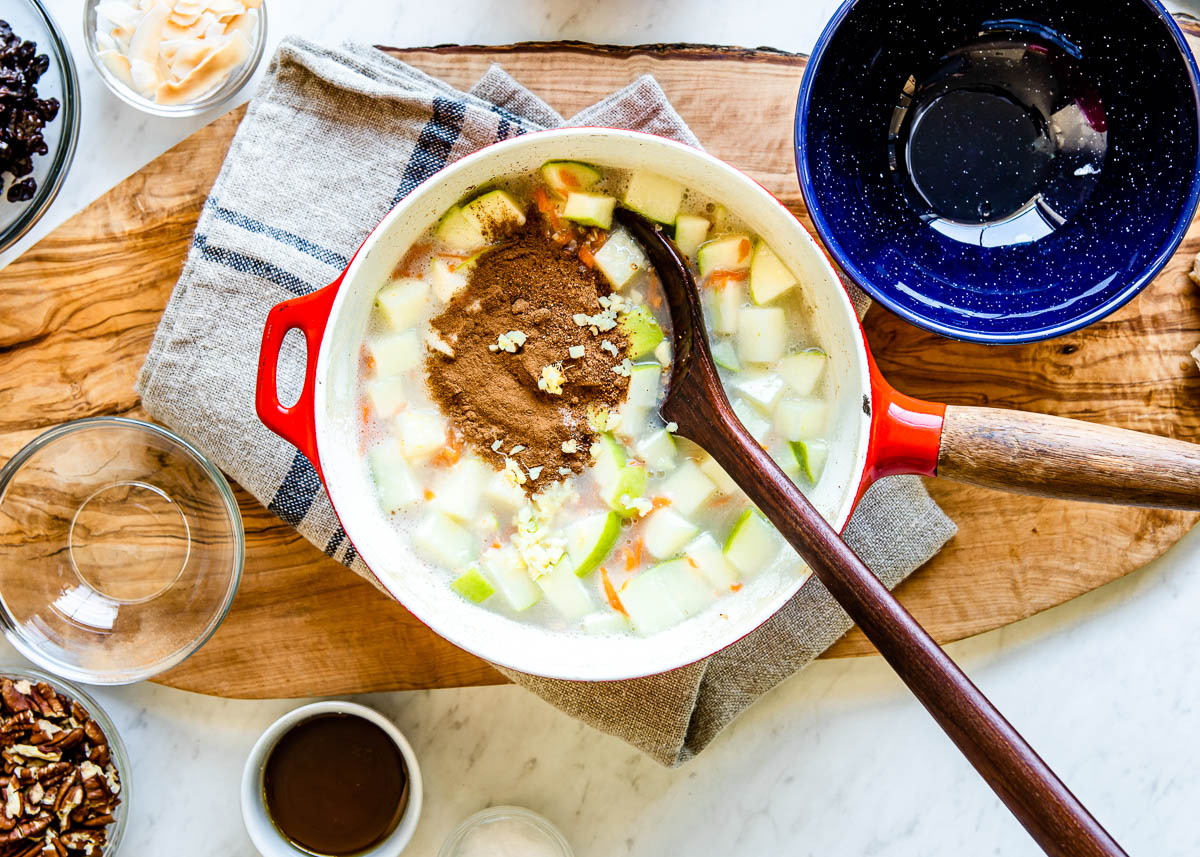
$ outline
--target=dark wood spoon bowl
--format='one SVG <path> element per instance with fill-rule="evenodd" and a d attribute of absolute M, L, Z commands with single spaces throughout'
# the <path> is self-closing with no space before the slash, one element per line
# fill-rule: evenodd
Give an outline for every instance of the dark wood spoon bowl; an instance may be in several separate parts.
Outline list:
<path fill-rule="evenodd" d="M 666 395 L 660 411 L 664 420 L 678 423 L 678 434 L 694 441 L 708 451 L 800 555 L 919 700 L 1047 854 L 1064 857 L 1112 857 L 1126 853 L 961 670 L 876 577 L 761 446 L 757 444 L 732 411 L 710 353 L 698 290 L 687 262 L 657 226 L 635 212 L 619 208 L 615 217 L 642 245 L 660 277 L 670 311 L 674 354 Z"/>

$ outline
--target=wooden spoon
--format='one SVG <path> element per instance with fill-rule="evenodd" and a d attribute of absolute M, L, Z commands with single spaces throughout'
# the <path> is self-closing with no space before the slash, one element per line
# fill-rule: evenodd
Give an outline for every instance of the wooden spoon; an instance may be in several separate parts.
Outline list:
<path fill-rule="evenodd" d="M 630 210 L 618 209 L 616 217 L 642 245 L 662 281 L 672 320 L 674 357 L 666 396 L 660 411 L 664 419 L 678 424 L 678 433 L 705 448 L 791 544 L 919 700 L 1047 854 L 1057 857 L 1114 857 L 1125 852 L 979 690 L 859 558 L 741 424 L 730 407 L 709 350 L 698 291 L 687 263 L 657 226 Z"/>

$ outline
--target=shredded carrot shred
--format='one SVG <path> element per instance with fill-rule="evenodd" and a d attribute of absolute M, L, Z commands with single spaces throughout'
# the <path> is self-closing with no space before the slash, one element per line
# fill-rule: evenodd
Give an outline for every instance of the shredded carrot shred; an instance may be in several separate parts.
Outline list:
<path fill-rule="evenodd" d="M 660 509 L 671 505 L 671 499 L 664 496 L 652 498 L 652 505 L 654 509 Z"/>
<path fill-rule="evenodd" d="M 639 537 L 633 543 L 632 547 L 627 547 L 623 549 L 625 560 L 625 571 L 631 571 L 641 566 L 644 545 L 643 540 Z"/>
<path fill-rule="evenodd" d="M 447 466 L 453 465 L 460 459 L 462 451 L 462 443 L 460 438 L 454 433 L 450 433 L 447 438 L 447 443 L 437 454 L 434 459 L 435 463 Z"/>
<path fill-rule="evenodd" d="M 628 618 L 628 614 L 620 600 L 618 593 L 612 584 L 607 569 L 601 566 L 601 575 L 604 592 L 607 601 L 612 608 L 624 615 Z"/>
<path fill-rule="evenodd" d="M 691 556 L 686 557 L 687 561 L 692 568 L 698 568 L 698 565 Z"/>
<path fill-rule="evenodd" d="M 729 270 L 720 269 L 710 273 L 707 285 L 713 289 L 718 291 L 724 288 L 731 282 L 739 282 L 748 278 L 748 271 L 744 270 L 733 271 Z"/>
<path fill-rule="evenodd" d="M 429 489 L 425 489 L 424 493 L 424 497 L 426 501 L 431 501 L 436 497 L 433 491 Z"/>
<path fill-rule="evenodd" d="M 587 244 L 582 244 L 578 249 L 578 255 L 581 262 L 589 268 L 595 268 L 596 263 L 594 254 Z"/>
<path fill-rule="evenodd" d="M 739 243 L 739 262 L 749 257 L 751 250 L 751 241 L 747 238 L 743 238 Z"/>
<path fill-rule="evenodd" d="M 546 192 L 544 188 L 538 187 L 534 192 L 535 203 L 538 209 L 547 220 L 555 231 L 559 231 L 561 222 L 557 209 L 557 207 Z"/>
<path fill-rule="evenodd" d="M 731 584 L 729 588 L 733 592 L 741 591 L 740 590 L 743 586 L 742 582 L 738 582 Z"/>

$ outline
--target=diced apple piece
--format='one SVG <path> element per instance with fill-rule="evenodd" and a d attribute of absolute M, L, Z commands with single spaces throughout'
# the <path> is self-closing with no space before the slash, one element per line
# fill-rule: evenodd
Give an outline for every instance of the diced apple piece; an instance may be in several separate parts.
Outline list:
<path fill-rule="evenodd" d="M 781 545 L 778 534 L 766 519 L 755 509 L 749 508 L 744 511 L 735 524 L 723 548 L 723 553 L 727 561 L 745 575 L 753 574 L 771 562 L 777 555 Z"/>
<path fill-rule="evenodd" d="M 672 508 L 683 516 L 691 516 L 716 490 L 716 486 L 693 460 L 687 460 L 669 477 L 665 480 L 661 487 L 661 494 L 671 500 Z"/>
<path fill-rule="evenodd" d="M 492 548 L 485 552 L 480 562 L 482 569 L 512 608 L 518 612 L 523 611 L 539 601 L 543 593 L 532 581 L 523 562 L 515 549 L 510 544 L 500 548 Z"/>
<path fill-rule="evenodd" d="M 664 338 L 664 333 L 651 312 L 646 307 L 638 305 L 622 315 L 619 324 L 629 341 L 628 356 L 635 360 L 653 351 Z"/>
<path fill-rule="evenodd" d="M 684 548 L 685 557 L 709 584 L 717 590 L 723 590 L 735 584 L 738 579 L 738 570 L 727 561 L 720 547 L 710 533 L 702 533 Z"/>
<path fill-rule="evenodd" d="M 740 397 L 733 400 L 732 409 L 739 420 L 757 443 L 761 444 L 765 443 L 771 428 L 771 423 L 755 411 L 757 410 Z"/>
<path fill-rule="evenodd" d="M 683 198 L 684 188 L 680 184 L 657 174 L 641 170 L 633 170 L 624 197 L 624 205 L 660 223 L 671 224 L 675 222 Z"/>
<path fill-rule="evenodd" d="M 697 534 L 698 528 L 671 508 L 665 507 L 656 510 L 647 517 L 643 530 L 643 538 L 646 549 L 657 559 L 665 559 L 673 556 L 690 540 Z"/>
<path fill-rule="evenodd" d="M 418 506 L 422 499 L 422 492 L 401 452 L 398 442 L 394 439 L 388 439 L 368 452 L 369 467 L 376 486 L 380 506 L 389 513 Z"/>
<path fill-rule="evenodd" d="M 641 363 L 633 366 L 630 376 L 627 398 L 627 404 L 638 409 L 647 409 L 653 407 L 657 402 L 663 368 L 657 363 Z"/>
<path fill-rule="evenodd" d="M 676 219 L 675 224 L 674 241 L 680 252 L 686 256 L 694 256 L 700 245 L 705 241 L 711 224 L 707 219 L 695 215 L 679 214 Z"/>
<path fill-rule="evenodd" d="M 723 339 L 714 344 L 711 348 L 713 359 L 717 366 L 733 372 L 738 372 L 742 368 L 735 349 L 731 342 Z"/>
<path fill-rule="evenodd" d="M 595 609 L 595 605 L 585 586 L 573 572 L 570 561 L 565 558 L 557 563 L 545 574 L 538 578 L 535 582 L 549 602 L 570 622 L 580 619 Z"/>
<path fill-rule="evenodd" d="M 699 464 L 701 470 L 715 485 L 718 491 L 724 494 L 734 494 L 740 490 L 737 484 L 711 456 L 705 456 Z"/>
<path fill-rule="evenodd" d="M 797 280 L 778 257 L 765 243 L 760 241 L 755 250 L 750 269 L 750 291 L 752 299 L 757 305 L 766 304 L 796 285 Z"/>
<path fill-rule="evenodd" d="M 671 627 L 683 621 L 687 617 L 683 610 L 669 595 L 658 576 L 652 573 L 653 569 L 648 569 L 629 580 L 620 591 L 619 598 L 635 631 L 642 635 L 650 635 Z"/>
<path fill-rule="evenodd" d="M 461 596 L 476 604 L 484 602 L 496 592 L 495 588 L 481 572 L 477 566 L 473 564 L 456 579 L 451 584 L 451 588 Z"/>
<path fill-rule="evenodd" d="M 603 486 L 615 482 L 619 470 L 625 465 L 627 458 L 624 448 L 611 434 L 605 433 L 598 436 L 590 451 L 594 462 L 593 474 L 598 485 Z"/>
<path fill-rule="evenodd" d="M 783 355 L 786 343 L 786 317 L 783 309 L 776 307 L 742 307 L 739 312 L 738 331 L 738 345 L 739 357 L 744 361 L 754 363 L 767 363 L 775 361 Z"/>
<path fill-rule="evenodd" d="M 714 239 L 701 244 L 697 252 L 698 266 L 701 277 L 706 277 L 714 271 L 740 271 L 749 269 L 752 261 L 752 252 L 753 246 L 750 238 L 743 234 L 735 234 Z"/>
<path fill-rule="evenodd" d="M 374 370 L 377 376 L 382 377 L 396 376 L 407 372 L 420 364 L 424 355 L 423 345 L 415 330 L 409 329 L 368 340 L 367 345 L 368 354 L 374 364 Z"/>
<path fill-rule="evenodd" d="M 736 377 L 732 385 L 744 398 L 766 413 L 772 412 L 784 389 L 785 385 L 784 379 L 780 375 L 773 372 L 755 371 L 749 371 Z"/>
<path fill-rule="evenodd" d="M 775 424 L 780 434 L 788 441 L 796 441 L 807 440 L 822 436 L 825 432 L 828 419 L 828 403 L 821 399 L 809 398 L 788 398 L 781 401 L 776 409 Z"/>
<path fill-rule="evenodd" d="M 671 434 L 664 429 L 660 429 L 641 440 L 637 447 L 638 454 L 645 463 L 649 471 L 659 473 L 669 470 L 674 467 L 676 458 L 676 444 Z"/>
<path fill-rule="evenodd" d="M 566 530 L 567 551 L 572 563 L 574 573 L 581 578 L 588 575 L 610 554 L 621 532 L 621 518 L 616 512 L 608 511 L 593 514 L 574 523 Z"/>
<path fill-rule="evenodd" d="M 401 451 L 409 461 L 414 461 L 424 459 L 442 448 L 446 441 L 446 427 L 443 419 L 437 412 L 426 410 L 414 410 L 405 410 L 397 417 L 395 430 L 398 438 Z"/>
<path fill-rule="evenodd" d="M 616 200 L 609 195 L 583 192 L 572 192 L 568 195 L 563 212 L 563 218 L 588 226 L 594 226 L 606 230 L 611 227 Z"/>
<path fill-rule="evenodd" d="M 476 225 L 464 217 L 461 206 L 455 205 L 443 215 L 436 228 L 435 235 L 447 248 L 462 252 L 473 252 L 487 243 L 482 233 Z"/>
<path fill-rule="evenodd" d="M 572 192 L 587 190 L 599 182 L 602 176 L 598 170 L 587 164 L 571 161 L 549 161 L 542 166 L 541 173 L 548 186 L 560 197 L 565 198 Z"/>
<path fill-rule="evenodd" d="M 413 537 L 413 545 L 422 557 L 445 568 L 452 569 L 462 568 L 475 558 L 476 544 L 475 538 L 468 531 L 440 512 L 433 512 L 423 519 L 414 532 Z"/>
<path fill-rule="evenodd" d="M 803 396 L 811 395 L 815 389 L 828 360 L 826 353 L 819 348 L 812 348 L 786 355 L 778 362 L 776 369 L 794 391 Z"/>
<path fill-rule="evenodd" d="M 819 480 L 827 462 L 829 451 L 828 444 L 824 439 L 814 438 L 793 442 L 792 446 L 796 460 L 801 472 L 815 485 Z"/>
<path fill-rule="evenodd" d="M 485 193 L 465 204 L 462 209 L 462 216 L 476 228 L 486 241 L 496 240 L 505 232 L 515 226 L 522 226 L 526 220 L 525 214 L 511 196 L 503 190 L 494 190 Z"/>
<path fill-rule="evenodd" d="M 388 418 L 396 414 L 407 401 L 407 395 L 405 389 L 405 380 L 402 376 L 388 378 L 373 378 L 365 383 L 365 390 L 367 398 L 377 415 L 383 418 Z"/>
<path fill-rule="evenodd" d="M 462 264 L 457 260 L 452 261 L 441 257 L 436 257 L 431 261 L 430 273 L 429 277 L 434 295 L 443 303 L 447 303 L 460 291 L 467 286 L 467 277 L 462 268 Z"/>
<path fill-rule="evenodd" d="M 647 479 L 647 470 L 643 465 L 635 463 L 627 463 L 619 469 L 615 480 L 601 496 L 608 505 L 624 518 L 633 518 L 637 513 L 637 509 L 629 502 L 642 497 L 645 491 Z"/>
<path fill-rule="evenodd" d="M 489 503 L 509 511 L 514 511 L 526 503 L 525 495 L 521 488 L 513 484 L 503 472 L 497 472 L 490 478 L 485 489 L 485 497 Z"/>
<path fill-rule="evenodd" d="M 801 471 L 794 449 L 790 443 L 780 439 L 776 439 L 767 447 L 767 452 L 779 467 L 794 481 Z"/>
<path fill-rule="evenodd" d="M 425 281 L 413 278 L 401 278 L 390 283 L 380 290 L 375 299 L 376 307 L 385 323 L 394 330 L 406 330 L 415 326 L 425 315 L 430 287 Z"/>
<path fill-rule="evenodd" d="M 581 626 L 586 633 L 600 635 L 608 635 L 624 633 L 629 630 L 629 623 L 625 616 L 615 611 L 590 613 L 581 620 Z"/>
<path fill-rule="evenodd" d="M 720 287 L 708 292 L 712 295 L 709 299 L 709 311 L 711 318 L 713 331 L 718 334 L 731 335 L 737 333 L 740 311 L 746 300 L 744 286 L 734 281 L 725 281 Z"/>
<path fill-rule="evenodd" d="M 716 599 L 712 589 L 694 570 L 688 561 L 680 559 L 661 563 L 632 578 L 621 591 L 620 597 L 634 627 L 641 634 L 646 635 L 659 632 L 701 612 Z"/>
<path fill-rule="evenodd" d="M 431 505 L 448 516 L 463 522 L 471 521 L 480 511 L 480 502 L 492 469 L 476 458 L 464 456 L 448 470 L 441 472 L 431 487 L 434 495 Z"/>
<path fill-rule="evenodd" d="M 615 289 L 621 289 L 641 270 L 648 266 L 648 261 L 640 245 L 624 230 L 619 228 L 612 231 L 603 245 L 594 254 L 596 265 Z"/>

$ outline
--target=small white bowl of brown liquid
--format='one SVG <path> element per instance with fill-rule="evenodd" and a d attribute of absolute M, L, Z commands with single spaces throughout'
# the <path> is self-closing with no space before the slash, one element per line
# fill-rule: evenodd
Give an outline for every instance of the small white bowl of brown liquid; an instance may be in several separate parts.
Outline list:
<path fill-rule="evenodd" d="M 404 851 L 417 827 L 422 801 L 422 782 L 416 758 L 405 737 L 391 721 L 372 709 L 354 703 L 333 701 L 312 704 L 293 710 L 272 724 L 254 745 L 244 768 L 241 795 L 244 824 L 255 847 L 263 857 L 394 857 Z"/>

